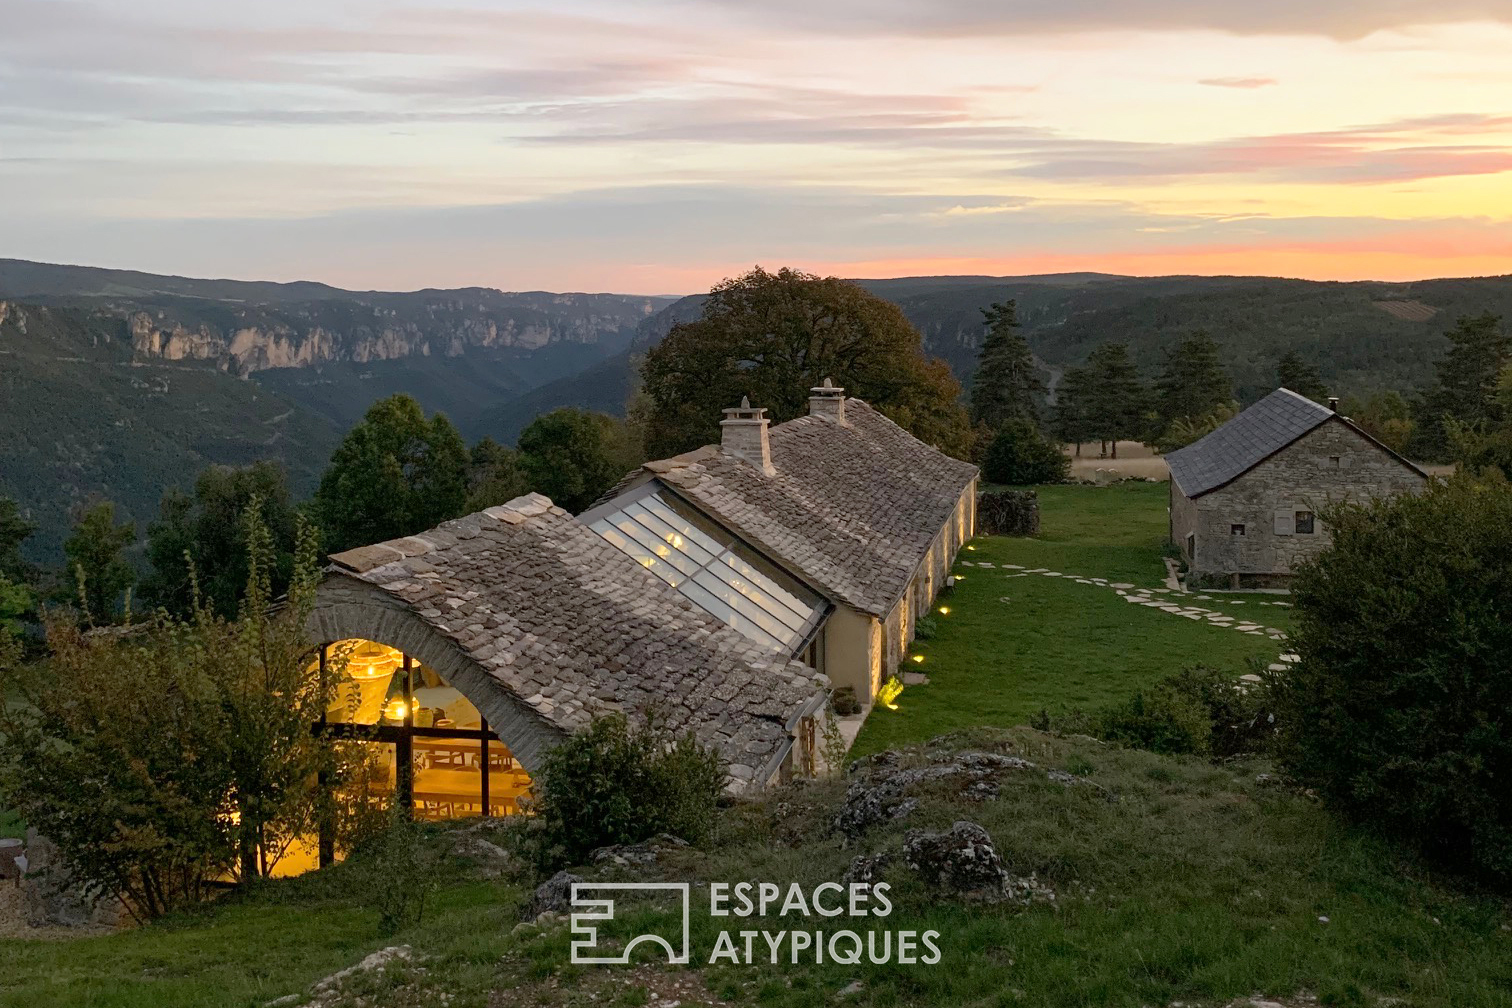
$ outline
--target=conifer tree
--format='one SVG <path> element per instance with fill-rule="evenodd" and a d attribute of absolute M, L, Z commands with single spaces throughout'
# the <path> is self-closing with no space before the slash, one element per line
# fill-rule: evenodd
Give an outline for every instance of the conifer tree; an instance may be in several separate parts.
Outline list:
<path fill-rule="evenodd" d="M 1109 342 L 1096 347 L 1089 357 L 1087 370 L 1089 390 L 1086 414 L 1087 427 L 1093 437 L 1112 444 L 1111 457 L 1117 459 L 1117 441 L 1138 438 L 1144 429 L 1148 394 L 1128 353 L 1126 344 Z"/>
<path fill-rule="evenodd" d="M 1163 428 L 1175 420 L 1184 418 L 1193 420 L 1210 416 L 1235 399 L 1231 377 L 1221 363 L 1217 343 L 1206 332 L 1197 332 L 1179 344 L 1168 353 L 1165 369 L 1156 384 L 1158 414 Z"/>
<path fill-rule="evenodd" d="M 1055 389 L 1055 402 L 1052 408 L 1052 427 L 1054 435 L 1066 443 L 1075 445 L 1075 455 L 1080 456 L 1082 443 L 1097 438 L 1092 429 L 1090 415 L 1090 400 L 1093 392 L 1091 372 L 1086 368 L 1070 368 L 1065 371 Z"/>
<path fill-rule="evenodd" d="M 1500 317 L 1487 312 L 1479 316 L 1460 318 L 1454 330 L 1446 334 L 1452 345 L 1447 355 L 1438 363 L 1435 383 L 1422 395 L 1418 408 L 1418 436 L 1414 447 L 1427 458 L 1445 458 L 1449 447 L 1444 421 L 1451 421 L 1462 430 L 1497 424 L 1505 418 L 1502 398 L 1497 394 L 1499 377 L 1512 359 L 1512 335 L 1502 327 Z"/>
<path fill-rule="evenodd" d="M 1277 381 L 1279 385 L 1321 404 L 1325 403 L 1329 397 L 1328 389 L 1318 368 L 1306 362 L 1295 352 L 1288 352 L 1277 364 Z"/>
<path fill-rule="evenodd" d="M 1011 299 L 982 309 L 987 329 L 980 353 L 970 397 L 972 421 L 996 429 L 1013 419 L 1026 419 L 1039 426 L 1041 410 L 1047 391 L 1027 342 L 1017 331 L 1016 302 Z"/>

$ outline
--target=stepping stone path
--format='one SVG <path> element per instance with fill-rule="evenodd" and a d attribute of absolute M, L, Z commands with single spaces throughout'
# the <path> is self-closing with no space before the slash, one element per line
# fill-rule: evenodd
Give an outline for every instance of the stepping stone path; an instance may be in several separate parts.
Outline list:
<path fill-rule="evenodd" d="M 1161 596 L 1174 594 L 1170 587 L 1140 588 L 1129 582 L 1111 582 L 1101 577 L 1088 577 L 1040 568 L 1028 568 L 1013 564 L 995 565 L 989 562 L 962 560 L 960 566 L 1002 570 L 1006 577 L 1024 577 L 1032 575 L 1068 579 L 1078 583 L 1112 590 L 1125 601 L 1135 603 L 1196 621 L 1204 621 L 1215 627 L 1230 629 L 1249 635 L 1264 635 L 1275 641 L 1284 641 L 1287 635 L 1279 629 L 1264 626 L 1252 620 L 1244 620 L 1204 607 L 1179 603 Z M 1219 598 L 1206 594 L 1188 596 L 1199 601 L 1219 601 L 1226 605 L 1242 605 L 1251 600 Z M 1272 671 L 1284 670 L 1300 659 L 1294 654 L 1282 654 L 1278 663 L 1269 666 Z M 1290 602 L 1252 600 L 1258 605 L 1291 608 Z M 1011 600 L 1004 595 L 999 601 L 1007 603 Z"/>

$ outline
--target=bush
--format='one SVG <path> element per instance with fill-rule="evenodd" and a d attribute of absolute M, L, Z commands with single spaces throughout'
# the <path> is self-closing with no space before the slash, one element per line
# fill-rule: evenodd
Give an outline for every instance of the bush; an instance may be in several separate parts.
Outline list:
<path fill-rule="evenodd" d="M 1009 485 L 1024 485 L 1065 482 L 1069 473 L 1070 461 L 1058 447 L 1045 439 L 1035 424 L 1025 419 L 1008 422 L 998 430 L 988 447 L 982 466 L 983 474 L 988 482 Z"/>
<path fill-rule="evenodd" d="M 363 840 L 354 850 L 351 861 L 357 869 L 358 883 L 356 887 L 361 900 L 378 912 L 380 929 L 388 933 L 422 922 L 428 897 L 436 888 L 444 859 L 442 845 L 435 826 L 415 820 L 392 807 L 382 828 Z"/>
<path fill-rule="evenodd" d="M 1512 487 L 1499 478 L 1480 483 L 1462 474 L 1421 494 L 1330 508 L 1324 513 L 1333 544 L 1299 571 L 1294 586 L 1296 627 L 1293 637 L 1301 666 L 1280 694 L 1291 728 L 1284 733 L 1283 763 L 1295 777 L 1315 788 L 1330 805 L 1359 821 L 1376 825 L 1452 862 L 1469 865 L 1505 883 L 1512 880 L 1512 806 L 1506 791 L 1512 776 L 1512 662 L 1512 620 Z"/>
<path fill-rule="evenodd" d="M 1032 490 L 991 490 L 978 494 L 977 511 L 978 529 L 981 534 L 1024 537 L 1037 535 L 1040 528 L 1040 513 L 1037 492 Z"/>
<path fill-rule="evenodd" d="M 696 845 L 708 837 L 727 777 L 718 752 L 701 746 L 691 733 L 678 738 L 656 716 L 648 716 L 642 726 L 633 729 L 623 714 L 601 717 L 547 755 L 535 780 L 534 806 L 538 814 L 533 855 L 543 871 L 582 861 L 594 848 L 637 842 L 667 832 Z"/>
<path fill-rule="evenodd" d="M 209 896 L 211 881 L 231 875 L 245 880 L 269 874 L 296 837 L 316 832 L 317 819 L 330 813 L 328 796 L 316 781 L 340 782 L 349 769 L 350 744 L 318 737 L 309 729 L 329 703 L 329 688 L 309 674 L 310 658 L 305 626 L 318 576 L 313 529 L 300 525 L 298 560 L 285 604 L 272 607 L 271 542 L 252 507 L 246 523 L 250 574 L 242 613 L 234 620 L 223 619 L 202 603 L 187 620 L 160 613 L 150 624 L 85 635 L 68 621 L 49 621 L 50 657 L 38 666 L 14 669 L 0 679 L 0 692 L 15 702 L 0 705 L 0 800 L 57 845 L 64 859 L 99 892 L 117 896 L 139 920 L 154 917 Z"/>
<path fill-rule="evenodd" d="M 855 689 L 851 687 L 841 687 L 831 692 L 831 708 L 836 715 L 844 717 L 861 713 L 862 707 Z"/>
<path fill-rule="evenodd" d="M 1042 710 L 1032 723 L 1034 727 L 1066 733 L 1082 733 L 1122 745 L 1170 755 L 1198 755 L 1215 759 L 1271 752 L 1278 729 L 1273 692 L 1278 681 L 1273 674 L 1261 673 L 1261 682 L 1241 682 L 1233 672 L 1196 665 L 1166 678 L 1148 690 L 1137 692 L 1130 700 L 1092 713 L 1074 711 L 1055 717 Z"/>

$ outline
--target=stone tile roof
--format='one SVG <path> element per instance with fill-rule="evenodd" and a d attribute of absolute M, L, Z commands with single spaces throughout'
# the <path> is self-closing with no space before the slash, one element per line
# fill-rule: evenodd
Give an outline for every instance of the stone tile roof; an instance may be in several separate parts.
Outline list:
<path fill-rule="evenodd" d="M 977 467 L 950 457 L 921 442 L 860 399 L 846 399 L 844 425 L 822 416 L 804 416 L 771 427 L 769 437 L 775 475 L 767 476 L 750 463 L 713 445 L 647 465 L 621 485 L 635 482 L 640 472 L 649 472 L 816 589 L 864 613 L 885 618 L 900 597 L 968 485 L 978 475 Z"/>
<path fill-rule="evenodd" d="M 412 536 L 332 555 L 332 575 L 361 579 L 400 601 L 439 633 L 455 642 L 475 663 L 547 721 L 568 734 L 602 713 L 656 708 L 676 731 L 692 730 L 704 743 L 719 746 L 737 783 L 744 784 L 775 767 L 790 745 L 787 727 L 820 699 L 827 684 L 799 662 L 786 660 L 711 617 L 545 497 L 531 494 Z"/>
<path fill-rule="evenodd" d="M 1355 426 L 1331 409 L 1286 388 L 1279 388 L 1193 444 L 1165 456 L 1173 480 L 1186 497 L 1195 498 L 1225 485 L 1327 421 L 1335 418 Z M 1395 453 L 1381 445 L 1383 450 L 1396 457 Z"/>

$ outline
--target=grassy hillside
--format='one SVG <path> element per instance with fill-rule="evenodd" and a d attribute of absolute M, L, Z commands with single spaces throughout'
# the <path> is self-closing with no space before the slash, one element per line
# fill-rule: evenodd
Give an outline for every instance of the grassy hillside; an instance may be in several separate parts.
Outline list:
<path fill-rule="evenodd" d="M 884 871 L 896 909 L 887 918 L 710 918 L 704 888 L 693 887 L 692 966 L 571 966 L 566 923 L 514 928 L 530 879 L 516 873 L 488 881 L 446 871 L 427 920 L 396 935 L 380 934 L 352 876 L 298 880 L 137 931 L 65 942 L 0 941 L 0 1005 L 111 1008 L 251 1008 L 292 993 L 377 948 L 405 942 L 424 958 L 420 969 L 398 969 L 358 984 L 343 1005 L 448 1006 L 722 1004 L 805 1007 L 836 1002 L 872 1006 L 1211 1006 L 1258 994 L 1296 1004 L 1306 995 L 1330 1005 L 1499 1008 L 1512 1002 L 1512 918 L 1502 900 L 1460 891 L 1371 837 L 1342 830 L 1313 801 L 1255 779 L 1259 765 L 1216 767 L 1033 733 L 989 728 L 905 753 L 903 765 L 939 765 L 960 749 L 1016 755 L 1035 766 L 999 774 L 996 798 L 970 802 L 957 779 L 938 780 L 909 790 L 920 804 L 907 816 L 880 824 L 847 846 L 829 825 L 847 786 L 843 780 L 792 787 L 726 811 L 714 843 L 639 869 L 585 869 L 590 877 L 816 884 L 840 879 L 854 855 L 896 850 L 909 829 L 940 830 L 963 818 L 984 826 L 1013 875 L 1033 877 L 1056 895 L 1025 906 L 964 904 L 933 894 L 901 863 Z M 938 930 L 938 965 L 800 963 L 770 961 L 759 937 L 755 964 L 706 964 L 719 930 Z M 676 927 L 671 904 L 626 900 L 599 940 L 606 949 L 644 931 Z M 1080 784 L 1048 779 L 1046 770 L 1069 770 Z"/>

